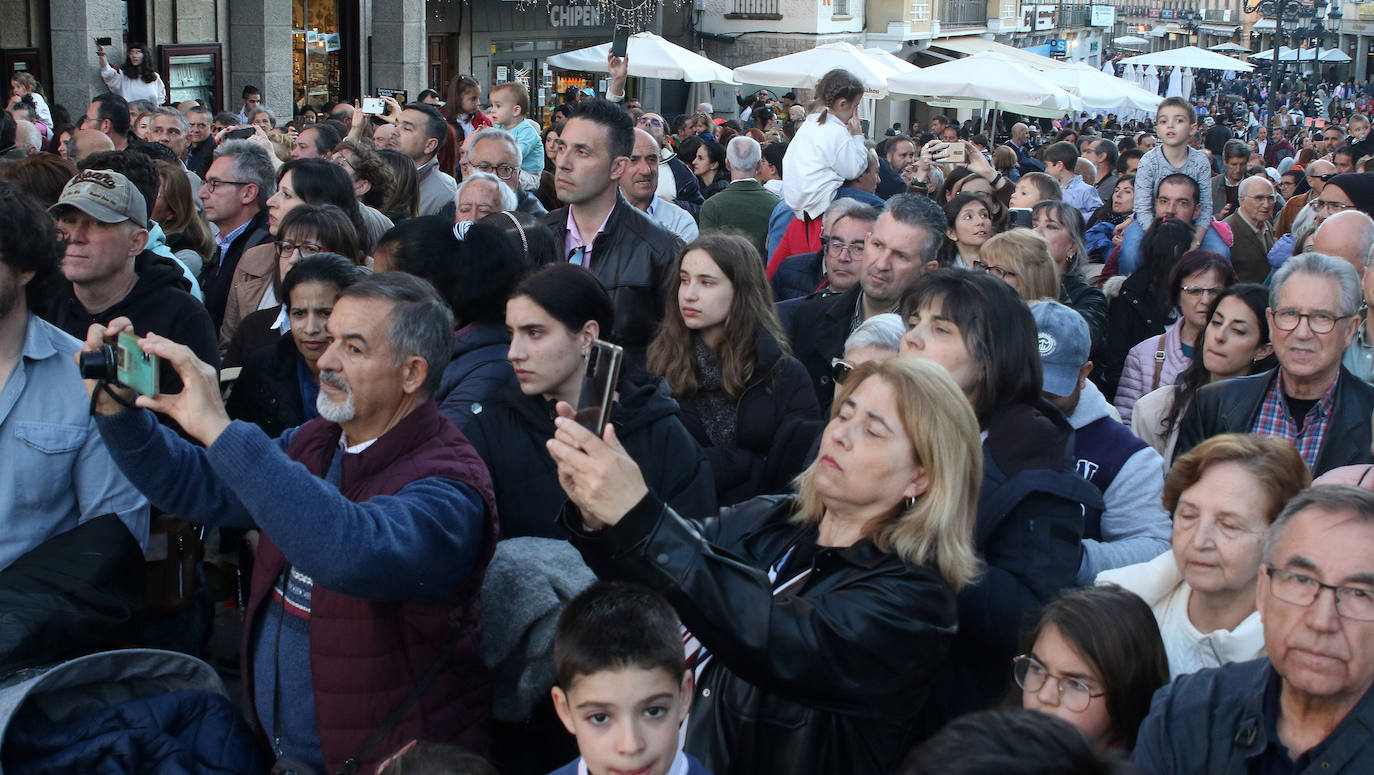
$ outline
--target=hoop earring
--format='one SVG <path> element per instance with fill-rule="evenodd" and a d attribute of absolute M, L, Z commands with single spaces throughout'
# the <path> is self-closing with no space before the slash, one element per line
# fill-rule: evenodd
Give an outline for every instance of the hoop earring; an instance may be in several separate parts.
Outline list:
<path fill-rule="evenodd" d="M 908 511 L 915 507 L 916 499 L 914 496 L 903 499 L 902 503 L 904 511 Z"/>

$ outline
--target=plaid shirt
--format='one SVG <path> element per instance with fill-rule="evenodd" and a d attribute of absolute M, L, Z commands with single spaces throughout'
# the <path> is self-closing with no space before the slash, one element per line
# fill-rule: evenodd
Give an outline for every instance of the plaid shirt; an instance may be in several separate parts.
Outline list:
<path fill-rule="evenodd" d="M 1339 377 L 1317 403 L 1308 411 L 1300 432 L 1291 416 L 1283 394 L 1282 369 L 1278 369 L 1264 400 L 1252 428 L 1252 432 L 1286 439 L 1292 442 L 1309 469 L 1315 470 L 1318 456 L 1326 435 L 1334 402 L 1334 395 L 1339 384 Z"/>

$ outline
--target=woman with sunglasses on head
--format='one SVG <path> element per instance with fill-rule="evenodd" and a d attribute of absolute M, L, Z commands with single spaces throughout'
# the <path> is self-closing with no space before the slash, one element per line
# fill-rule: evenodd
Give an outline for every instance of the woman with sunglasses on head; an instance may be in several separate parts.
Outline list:
<path fill-rule="evenodd" d="M 1152 611 L 1136 594 L 1111 586 L 1081 588 L 1067 593 L 1047 605 L 1027 639 L 1028 649 L 1011 663 L 1016 687 L 1010 700 L 1026 709 L 1055 716 L 1073 725 L 1096 751 L 1128 754 L 1134 748 L 1140 724 L 1148 713 L 1154 692 L 1170 681 L 1166 649 Z"/>
<path fill-rule="evenodd" d="M 1163 636 L 1171 677 L 1232 662 L 1253 659 L 1264 654 L 1264 637 L 1255 599 L 1265 535 L 1285 503 L 1311 484 L 1311 473 L 1289 440 L 1250 433 L 1215 435 L 1176 460 L 1166 478 L 1163 501 L 1173 518 L 1172 550 L 1144 563 L 1099 573 L 1097 583 L 1115 584 L 1140 596 L 1152 609 Z"/>
<path fill-rule="evenodd" d="M 665 322 L 648 349 L 648 371 L 665 378 L 681 409 L 681 419 L 707 454 L 715 480 L 718 504 L 727 506 L 765 492 L 764 479 L 768 455 L 783 424 L 821 418 L 805 367 L 793 357 L 772 305 L 772 295 L 756 248 L 740 234 L 720 232 L 707 234 L 685 247 L 678 263 L 679 284 L 667 294 Z"/>
<path fill-rule="evenodd" d="M 269 232 L 279 239 L 281 222 L 291 210 L 304 205 L 332 205 L 338 208 L 353 227 L 354 235 L 364 256 L 370 254 L 372 247 L 350 177 L 340 166 L 324 158 L 305 158 L 287 162 L 278 169 L 276 191 L 266 200 Z M 244 317 L 256 310 L 279 307 L 280 301 L 274 292 L 278 267 L 278 245 L 270 243 L 245 250 L 235 269 L 220 331 L 221 346 L 227 346 Z"/>
<path fill-rule="evenodd" d="M 273 248 L 275 261 L 263 297 L 272 299 L 273 303 L 247 315 L 236 329 L 224 355 L 225 366 L 238 365 L 252 351 L 274 343 L 289 329 L 290 322 L 286 315 L 282 286 L 287 271 L 304 258 L 319 253 L 330 253 L 341 255 L 358 266 L 362 266 L 366 258 L 353 225 L 342 211 L 332 205 L 307 205 L 294 209 L 283 217 L 276 240 L 266 246 Z"/>
<path fill-rule="evenodd" d="M 1208 306 L 1206 326 L 1198 334 L 1191 362 L 1173 384 L 1166 384 L 1141 397 L 1136 403 L 1131 416 L 1131 427 L 1134 434 L 1157 450 L 1167 461 L 1172 459 L 1180 423 L 1197 390 L 1208 384 L 1230 378 L 1258 373 L 1272 368 L 1275 364 L 1266 313 L 1269 302 L 1269 289 L 1257 284 L 1235 284 L 1220 292 Z"/>
<path fill-rule="evenodd" d="M 1018 652 L 1020 629 L 1024 621 L 1063 589 L 1075 585 L 1081 561 L 1084 528 L 1083 503 L 1103 507 L 1100 492 L 1077 473 L 1072 449 L 1073 429 L 1061 412 L 1043 398 L 1037 324 L 1028 307 L 1007 283 L 988 274 L 951 268 L 925 272 L 906 295 L 901 305 L 909 327 L 902 341 L 901 355 L 938 362 L 952 375 L 974 410 L 982 432 L 983 481 L 978 506 L 975 549 L 987 566 L 983 577 L 960 595 L 960 622 L 950 660 L 938 681 L 920 731 L 927 734 L 958 714 L 988 707 L 1006 695 L 1010 683 L 1005 667 Z"/>
<path fill-rule="evenodd" d="M 1136 344 L 1127 354 L 1113 403 L 1123 423 L 1130 424 L 1135 402 L 1144 394 L 1174 383 L 1195 357 L 1195 345 L 1210 320 L 1209 310 L 1212 302 L 1223 291 L 1237 281 L 1235 272 L 1227 259 L 1209 250 L 1198 248 L 1181 255 L 1169 278 L 1168 292 L 1175 319 L 1162 333 L 1147 338 Z"/>

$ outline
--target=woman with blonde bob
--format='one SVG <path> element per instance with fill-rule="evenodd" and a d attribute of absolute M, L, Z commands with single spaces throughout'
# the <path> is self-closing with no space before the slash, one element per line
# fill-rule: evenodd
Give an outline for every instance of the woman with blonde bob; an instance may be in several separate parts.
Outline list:
<path fill-rule="evenodd" d="M 1049 244 L 1044 237 L 1031 229 L 1016 229 L 996 235 L 983 244 L 973 266 L 999 277 L 1013 287 L 1026 303 L 1043 299 L 1058 300 L 1060 296 L 1060 284 L 1058 270 L 1050 254 Z"/>
<path fill-rule="evenodd" d="M 955 596 L 979 574 L 972 533 L 982 471 L 977 419 L 955 381 L 936 363 L 897 359 L 860 364 L 840 387 L 814 463 L 797 479 L 797 495 L 758 496 L 703 522 L 685 521 L 647 489 L 637 464 L 622 449 L 611 426 L 600 439 L 572 420 L 572 408 L 560 403 L 556 435 L 548 446 L 573 505 L 562 517 L 574 543 L 599 577 L 628 579 L 651 586 L 671 600 L 692 638 L 688 645 L 698 684 L 686 734 L 686 749 L 714 773 L 800 774 L 892 771 L 903 754 L 903 742 L 952 641 L 957 618 Z"/>
<path fill-rule="evenodd" d="M 1173 517 L 1172 549 L 1151 561 L 1099 573 L 1097 583 L 1113 583 L 1140 596 L 1153 609 L 1163 637 L 1172 677 L 1232 662 L 1253 659 L 1264 654 L 1264 637 L 1255 597 L 1265 535 L 1286 502 L 1311 484 L 1311 474 L 1291 442 L 1276 437 L 1235 433 L 1216 435 L 1179 457 L 1165 480 L 1164 505 Z"/>

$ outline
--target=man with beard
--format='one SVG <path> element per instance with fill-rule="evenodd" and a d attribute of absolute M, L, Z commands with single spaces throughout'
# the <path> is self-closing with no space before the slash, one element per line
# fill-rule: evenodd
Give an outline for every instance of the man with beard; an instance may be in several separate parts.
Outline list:
<path fill-rule="evenodd" d="M 128 409 L 102 392 L 93 397 L 97 425 L 118 466 L 140 491 L 162 507 L 196 523 L 260 529 L 261 538 L 251 583 L 241 660 L 249 714 L 257 729 L 269 730 L 273 753 L 282 765 L 293 759 L 321 772 L 341 770 L 349 760 L 369 771 L 405 741 L 421 738 L 485 752 L 492 688 L 480 647 L 479 589 L 494 544 L 497 526 L 489 475 L 469 443 L 430 401 L 449 357 L 454 317 L 430 285 L 409 275 L 385 272 L 344 289 L 327 322 L 330 345 L 320 357 L 319 417 L 272 440 L 253 424 L 229 420 L 220 398 L 216 371 L 187 349 L 151 331 L 139 341 L 140 349 L 172 364 L 186 386 L 179 394 L 137 397 L 137 408 Z M 132 325 L 124 317 L 89 329 L 86 352 Z M 199 447 L 158 426 L 150 409 L 174 418 Z"/>

